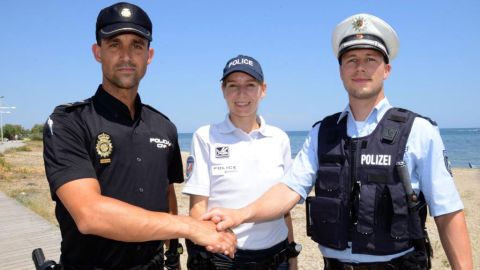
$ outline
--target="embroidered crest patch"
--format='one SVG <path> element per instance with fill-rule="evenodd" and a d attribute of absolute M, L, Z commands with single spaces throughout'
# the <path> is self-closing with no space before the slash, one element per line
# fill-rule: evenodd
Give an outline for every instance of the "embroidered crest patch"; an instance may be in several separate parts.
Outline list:
<path fill-rule="evenodd" d="M 216 147 L 215 150 L 215 157 L 218 158 L 229 158 L 229 147 L 227 146 L 223 146 L 219 147 Z"/>
<path fill-rule="evenodd" d="M 106 133 L 102 132 L 97 136 L 96 151 L 98 155 L 100 158 L 100 163 L 102 164 L 111 163 L 111 157 L 113 150 L 113 145 L 110 137 L 111 136 Z"/>

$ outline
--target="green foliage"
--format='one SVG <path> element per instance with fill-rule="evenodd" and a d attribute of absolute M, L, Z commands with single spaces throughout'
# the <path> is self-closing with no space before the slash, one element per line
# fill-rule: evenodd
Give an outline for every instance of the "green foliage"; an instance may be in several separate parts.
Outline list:
<path fill-rule="evenodd" d="M 33 134 L 37 133 L 41 134 L 43 133 L 43 129 L 44 125 L 42 124 L 36 124 L 31 128 L 30 133 Z"/>
<path fill-rule="evenodd" d="M 43 138 L 43 129 L 44 125 L 42 124 L 36 124 L 31 128 L 30 133 L 28 137 L 32 140 L 37 141 L 41 141 Z"/>
<path fill-rule="evenodd" d="M 17 137 L 20 137 L 25 131 L 23 127 L 21 125 L 5 124 L 3 127 L 3 138 L 7 138 L 7 139 L 11 140 L 15 139 L 15 135 L 17 135 Z"/>
<path fill-rule="evenodd" d="M 33 141 L 42 141 L 43 139 L 43 134 L 41 133 L 33 133 L 29 135 L 29 138 Z"/>
<path fill-rule="evenodd" d="M 25 129 L 20 125 L 9 124 L 5 124 L 3 127 L 3 137 L 6 141 L 6 139 L 10 140 L 19 139 L 19 140 L 24 139 L 28 139 L 26 138 L 36 141 L 41 141 L 43 138 L 43 131 L 44 125 L 42 124 L 36 124 L 29 130 L 30 129 Z M 17 137 L 14 136 L 17 135 Z"/>

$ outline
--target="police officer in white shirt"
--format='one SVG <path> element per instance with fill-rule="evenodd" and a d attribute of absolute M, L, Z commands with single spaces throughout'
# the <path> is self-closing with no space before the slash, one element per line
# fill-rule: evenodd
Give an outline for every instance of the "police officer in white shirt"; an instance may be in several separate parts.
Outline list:
<path fill-rule="evenodd" d="M 222 229 L 246 222 L 257 222 L 279 217 L 300 201 L 307 200 L 308 218 L 308 234 L 317 242 L 324 259 L 325 269 L 425 269 L 430 268 L 428 258 L 431 254 L 424 229 L 425 201 L 435 221 L 442 243 L 452 269 L 472 269 L 472 253 L 461 200 L 455 187 L 438 127 L 429 119 L 404 109 L 393 108 L 385 97 L 383 84 L 390 74 L 391 68 L 390 62 L 397 55 L 399 44 L 397 35 L 391 26 L 377 17 L 367 14 L 358 14 L 348 18 L 337 25 L 333 33 L 332 46 L 340 65 L 340 75 L 349 98 L 349 102 L 344 111 L 325 118 L 311 130 L 301 150 L 281 183 L 274 186 L 259 199 L 248 206 L 238 210 L 215 209 L 203 217 L 218 222 L 217 229 Z M 316 195 L 306 198 L 314 186 Z"/>
<path fill-rule="evenodd" d="M 212 208 L 216 207 L 239 208 L 248 205 L 281 180 L 291 163 L 291 153 L 289 139 L 285 132 L 273 126 L 267 125 L 263 117 L 257 115 L 259 104 L 266 94 L 267 87 L 260 64 L 252 57 L 240 55 L 229 60 L 223 71 L 221 88 L 229 110 L 225 120 L 221 123 L 200 127 L 193 135 L 191 154 L 187 159 L 187 181 L 182 192 L 190 195 L 190 215 L 198 218 Z M 285 214 L 267 222 L 243 224 L 233 229 L 237 237 L 237 251 L 233 260 L 221 254 L 207 253 L 205 249 L 187 241 L 189 255 L 188 262 L 188 269 L 288 269 L 288 261 L 291 269 L 296 269 L 296 259 L 291 251 L 293 240 L 292 220 L 287 210 Z"/>

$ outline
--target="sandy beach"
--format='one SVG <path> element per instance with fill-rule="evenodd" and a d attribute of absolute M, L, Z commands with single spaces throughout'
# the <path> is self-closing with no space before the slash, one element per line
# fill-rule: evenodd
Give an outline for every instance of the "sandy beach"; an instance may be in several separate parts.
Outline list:
<path fill-rule="evenodd" d="M 51 200 L 43 166 L 42 153 L 42 147 L 40 142 L 30 143 L 20 151 L 7 151 L 1 159 L 0 174 L 0 190 L 33 210 L 56 225 L 54 214 L 54 204 Z M 467 221 L 473 248 L 474 260 L 474 269 L 480 269 L 480 249 L 479 245 L 480 237 L 480 212 L 475 210 L 480 204 L 480 169 L 472 169 L 454 168 L 453 172 L 457 187 L 464 202 Z M 299 269 L 322 269 L 323 265 L 320 253 L 315 243 L 305 235 L 305 205 L 296 205 L 292 212 L 296 241 L 304 246 L 298 260 Z M 433 218 L 428 217 L 427 226 L 434 250 L 433 269 L 450 269 L 446 256 L 441 246 Z M 180 193 L 184 185 L 180 184 L 175 186 L 178 200 L 179 214 L 188 215 L 189 197 Z M 186 261 L 186 253 L 182 257 L 182 266 Z M 182 153 L 185 162 L 187 153 Z M 49 258 L 57 260 L 59 258 Z"/>

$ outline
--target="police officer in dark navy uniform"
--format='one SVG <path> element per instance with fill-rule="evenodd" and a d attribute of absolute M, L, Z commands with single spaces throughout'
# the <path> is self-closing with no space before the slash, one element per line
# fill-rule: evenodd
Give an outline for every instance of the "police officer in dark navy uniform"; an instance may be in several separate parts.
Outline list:
<path fill-rule="evenodd" d="M 235 253 L 236 237 L 230 233 L 216 232 L 213 222 L 201 222 L 188 217 L 171 215 L 166 212 L 175 211 L 175 204 L 173 184 L 183 182 L 183 172 L 176 128 L 166 116 L 142 102 L 137 92 L 140 81 L 153 57 L 153 49 L 149 47 L 152 40 L 152 24 L 147 14 L 138 6 L 121 2 L 103 9 L 98 15 L 96 27 L 97 42 L 92 48 L 95 59 L 102 65 L 103 79 L 94 96 L 84 101 L 58 106 L 46 122 L 44 136 L 44 157 L 47 177 L 56 206 L 56 213 L 62 236 L 60 265 L 66 270 L 121 269 L 164 269 L 163 239 L 189 238 L 196 243 L 227 255 Z"/>
<path fill-rule="evenodd" d="M 334 31 L 332 41 L 333 50 L 340 64 L 340 75 L 349 98 L 349 102 L 344 111 L 327 117 L 314 126 L 282 182 L 273 187 L 254 203 L 239 210 L 215 209 L 204 218 L 218 222 L 217 228 L 222 229 L 242 223 L 266 220 L 277 217 L 289 210 L 300 200 L 307 200 L 307 232 L 318 245 L 324 259 L 325 269 L 429 269 L 431 251 L 425 230 L 426 204 L 435 220 L 442 243 L 452 269 L 472 269 L 472 253 L 461 200 L 455 187 L 447 160 L 445 149 L 435 122 L 405 109 L 392 107 L 384 94 L 383 84 L 390 74 L 391 68 L 390 62 L 397 55 L 399 44 L 397 35 L 391 26 L 379 18 L 368 14 L 356 14 L 339 23 Z M 313 187 L 316 196 L 307 197 Z"/>

